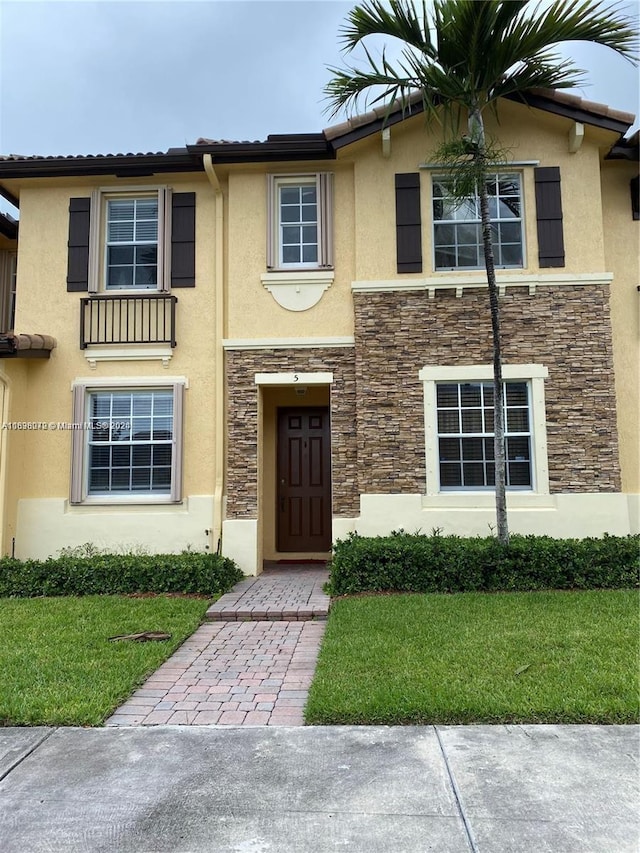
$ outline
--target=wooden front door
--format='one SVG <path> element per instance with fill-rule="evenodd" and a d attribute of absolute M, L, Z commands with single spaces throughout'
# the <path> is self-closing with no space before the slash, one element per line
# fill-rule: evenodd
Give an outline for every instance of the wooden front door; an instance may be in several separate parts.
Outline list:
<path fill-rule="evenodd" d="M 277 489 L 277 549 L 281 552 L 325 552 L 330 550 L 331 544 L 330 421 L 328 407 L 312 408 L 278 408 Z"/>

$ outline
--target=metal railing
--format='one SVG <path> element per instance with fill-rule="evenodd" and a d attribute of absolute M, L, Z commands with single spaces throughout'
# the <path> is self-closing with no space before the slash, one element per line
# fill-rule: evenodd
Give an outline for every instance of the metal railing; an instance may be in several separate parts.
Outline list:
<path fill-rule="evenodd" d="M 109 345 L 136 344 L 170 344 L 172 348 L 176 346 L 175 331 L 175 321 L 177 297 L 166 294 L 154 294 L 119 296 L 107 294 L 81 298 L 80 303 L 80 348 L 84 349 L 93 344 Z"/>

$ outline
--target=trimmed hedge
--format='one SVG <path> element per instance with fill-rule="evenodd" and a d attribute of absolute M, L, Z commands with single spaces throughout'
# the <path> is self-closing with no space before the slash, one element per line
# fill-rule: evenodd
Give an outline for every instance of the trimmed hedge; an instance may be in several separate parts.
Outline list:
<path fill-rule="evenodd" d="M 90 556 L 64 555 L 44 561 L 34 560 L 21 561 L 7 557 L 0 559 L 0 597 L 26 597 L 103 594 L 160 593 L 181 593 L 211 595 L 223 594 L 245 576 L 232 560 L 218 555 L 195 552 L 184 552 L 176 555 L 120 554 L 97 553 Z"/>
<path fill-rule="evenodd" d="M 334 545 L 329 585 L 332 596 L 372 591 L 433 592 L 446 593 L 476 591 L 519 591 L 553 589 L 633 588 L 639 585 L 640 536 L 575 539 L 556 539 L 544 536 L 512 536 L 507 546 L 502 546 L 495 537 L 463 538 L 456 536 L 410 534 L 400 531 L 389 536 L 370 538 L 352 534 Z"/>

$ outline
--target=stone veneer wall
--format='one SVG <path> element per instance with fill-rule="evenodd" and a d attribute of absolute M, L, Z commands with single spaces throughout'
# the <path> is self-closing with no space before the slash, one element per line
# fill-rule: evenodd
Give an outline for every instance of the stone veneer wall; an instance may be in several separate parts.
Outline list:
<path fill-rule="evenodd" d="M 354 294 L 358 425 L 357 440 L 359 491 L 363 493 L 425 493 L 424 413 L 423 388 L 417 373 L 425 365 L 456 365 L 491 364 L 492 352 L 488 298 L 485 291 L 466 291 L 459 299 L 450 291 L 436 291 L 436 299 L 429 299 L 426 292 L 389 292 Z M 549 376 L 545 383 L 550 492 L 619 492 L 620 482 L 608 286 L 544 286 L 531 296 L 525 288 L 511 288 L 500 298 L 504 364 L 539 363 L 548 367 Z"/>
<path fill-rule="evenodd" d="M 332 479 L 332 515 L 351 517 L 359 514 L 359 495 L 357 487 L 356 435 L 356 401 L 353 348 L 276 349 L 227 351 L 226 356 L 226 383 L 228 432 L 227 455 L 227 518 L 257 518 L 257 482 L 258 388 L 253 380 L 256 373 L 290 372 L 334 372 L 334 381 L 330 388 Z"/>

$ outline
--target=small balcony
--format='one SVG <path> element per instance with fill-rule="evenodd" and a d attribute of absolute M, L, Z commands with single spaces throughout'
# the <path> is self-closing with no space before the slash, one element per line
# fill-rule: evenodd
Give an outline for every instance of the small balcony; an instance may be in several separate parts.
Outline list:
<path fill-rule="evenodd" d="M 155 294 L 116 296 L 108 294 L 81 298 L 80 303 L 80 348 L 85 349 L 91 345 L 162 344 L 176 347 L 175 330 L 175 322 L 177 297 L 167 294 Z"/>

